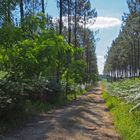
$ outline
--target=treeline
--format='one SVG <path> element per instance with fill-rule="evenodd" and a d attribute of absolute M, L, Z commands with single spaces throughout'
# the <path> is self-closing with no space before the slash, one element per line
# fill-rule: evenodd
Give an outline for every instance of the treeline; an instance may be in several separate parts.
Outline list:
<path fill-rule="evenodd" d="M 89 30 L 86 26 L 88 21 L 92 18 L 96 19 L 97 15 L 96 10 L 91 8 L 91 4 L 89 0 L 63 0 L 57 1 L 58 10 L 60 13 L 60 18 L 55 19 L 46 13 L 47 4 L 45 0 L 0 0 L 0 119 L 7 121 L 9 118 L 9 114 L 19 114 L 16 112 L 29 111 L 26 107 L 30 102 L 35 102 L 37 101 L 53 103 L 63 102 L 67 98 L 68 94 L 73 94 L 76 99 L 76 93 L 82 88 L 81 84 L 94 83 L 97 79 L 98 74 L 97 67 L 97 63 L 95 51 L 95 33 Z"/>
<path fill-rule="evenodd" d="M 104 73 L 107 77 L 115 80 L 124 78 L 128 77 L 131 78 L 140 77 L 140 1 L 138 0 L 128 0 L 127 2 L 130 13 L 128 14 L 125 13 L 122 19 L 123 19 L 123 22 L 121 30 L 118 36 L 112 43 L 111 48 L 110 47 L 106 56 L 106 60 L 104 69 Z"/>

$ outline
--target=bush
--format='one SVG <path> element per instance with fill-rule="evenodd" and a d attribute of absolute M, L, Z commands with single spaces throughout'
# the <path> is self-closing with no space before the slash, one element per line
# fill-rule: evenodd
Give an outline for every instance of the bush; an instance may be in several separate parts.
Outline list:
<path fill-rule="evenodd" d="M 21 125 L 30 115 L 39 113 L 46 112 L 51 108 L 54 106 L 49 104 L 59 104 L 64 102 L 64 95 L 62 91 L 61 85 L 56 83 L 52 81 L 50 82 L 42 77 L 40 80 L 31 80 L 33 81 L 26 80 L 21 83 L 19 82 L 10 81 L 10 80 L 5 78 L 5 79 L 0 80 L 0 127 L 1 131 L 6 131 L 7 128 L 11 127 L 15 127 Z"/>
<path fill-rule="evenodd" d="M 7 113 L 11 110 L 17 110 L 15 111 L 22 110 L 23 110 L 23 106 L 22 108 L 24 100 L 23 99 L 23 89 L 21 83 L 17 82 L 9 81 L 6 79 L 2 79 L 4 80 L 0 80 L 0 116 L 4 114 L 3 113 L 5 114 L 7 111 Z"/>

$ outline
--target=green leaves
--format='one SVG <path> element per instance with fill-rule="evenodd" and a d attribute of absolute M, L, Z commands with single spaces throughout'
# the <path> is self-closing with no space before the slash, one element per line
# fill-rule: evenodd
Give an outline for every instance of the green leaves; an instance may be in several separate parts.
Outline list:
<path fill-rule="evenodd" d="M 24 40 L 17 43 L 9 42 L 11 43 L 10 47 L 7 48 L 7 44 L 3 44 L 4 47 L 1 47 L 0 58 L 2 66 L 3 66 L 8 73 L 12 73 L 12 77 L 13 76 L 23 79 L 31 79 L 34 77 L 38 77 L 41 75 L 39 74 L 46 75 L 54 75 L 54 77 L 57 70 L 58 68 L 63 74 L 63 70 L 66 69 L 67 61 L 67 56 L 69 56 L 72 60 L 72 56 L 74 59 L 74 52 L 82 51 L 79 49 L 74 49 L 73 46 L 68 45 L 65 41 L 63 36 L 58 35 L 49 31 L 44 30 L 44 31 L 37 34 L 36 35 L 34 39 L 24 39 Z"/>

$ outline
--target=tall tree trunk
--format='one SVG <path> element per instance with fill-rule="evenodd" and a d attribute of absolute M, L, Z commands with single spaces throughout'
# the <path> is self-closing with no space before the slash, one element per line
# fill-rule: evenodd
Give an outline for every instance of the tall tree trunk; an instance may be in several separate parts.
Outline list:
<path fill-rule="evenodd" d="M 35 0 L 32 0 L 32 7 L 33 15 L 35 14 L 35 10 L 34 12 L 35 8 Z"/>
<path fill-rule="evenodd" d="M 68 43 L 71 44 L 71 0 L 68 0 Z M 67 71 L 66 78 L 66 97 L 67 99 L 68 89 L 68 73 Z M 67 57 L 67 66 L 70 62 L 69 63 L 70 59 L 69 55 L 68 54 Z"/>
<path fill-rule="evenodd" d="M 117 79 L 118 81 L 118 67 L 116 71 L 117 71 L 116 81 Z"/>
<path fill-rule="evenodd" d="M 125 73 L 125 78 L 127 78 L 127 67 L 125 65 L 125 71 L 124 69 Z"/>
<path fill-rule="evenodd" d="M 45 7 L 44 0 L 41 0 L 42 9 L 42 13 L 46 14 L 45 13 Z"/>
<path fill-rule="evenodd" d="M 135 70 L 136 66 L 136 61 L 135 60 L 136 56 L 135 45 L 135 41 L 133 41 L 133 74 L 134 76 L 133 76 L 135 80 L 135 71 L 136 69 Z"/>
<path fill-rule="evenodd" d="M 132 53 L 130 52 L 133 52 L 129 50 L 129 78 L 131 78 L 132 72 L 131 68 L 132 70 Z"/>
<path fill-rule="evenodd" d="M 71 0 L 68 0 L 68 42 L 70 45 L 71 41 Z"/>
<path fill-rule="evenodd" d="M 62 35 L 62 25 L 63 27 L 62 23 L 63 25 L 62 21 L 63 11 L 63 0 L 60 0 L 60 6 L 59 4 L 60 8 L 60 13 L 59 17 L 60 15 L 59 19 L 60 17 L 59 26 L 59 34 Z"/>
<path fill-rule="evenodd" d="M 132 53 L 132 68 L 131 66 L 132 72 L 132 79 L 134 76 L 134 50 L 133 43 L 131 43 Z"/>
<path fill-rule="evenodd" d="M 86 23 L 85 22 L 86 18 L 84 13 L 84 28 L 83 32 L 84 30 L 83 42 L 83 46 L 85 49 L 86 50 Z M 87 54 L 86 55 L 86 51 L 82 52 L 84 53 L 84 57 L 86 58 Z"/>
<path fill-rule="evenodd" d="M 140 78 L 140 41 L 138 39 L 138 64 L 139 76 Z"/>
<path fill-rule="evenodd" d="M 63 24 L 62 20 L 63 12 L 63 0 L 60 0 L 59 3 L 60 12 L 59 17 L 59 21 L 60 19 L 59 24 L 59 34 L 62 35 L 62 25 L 63 27 L 62 23 Z M 58 84 L 60 81 L 60 68 L 58 65 L 56 72 L 56 80 Z"/>
<path fill-rule="evenodd" d="M 86 57 L 86 61 L 87 65 L 86 72 L 88 75 L 89 71 L 89 47 L 86 42 L 87 37 L 86 32 L 86 15 L 84 13 L 84 36 L 83 45 L 85 49 L 86 55 L 85 53 Z"/>
<path fill-rule="evenodd" d="M 135 44 L 135 77 L 137 77 L 137 70 L 138 66 L 137 63 L 138 65 L 137 57 L 138 55 L 137 44 L 136 45 L 137 41 Z"/>
<path fill-rule="evenodd" d="M 7 21 L 10 25 L 11 21 L 11 16 L 10 5 L 10 1 L 8 1 L 7 10 Z"/>
<path fill-rule="evenodd" d="M 20 0 L 20 12 L 21 22 L 21 26 L 24 18 L 24 11 L 23 4 L 23 0 Z"/>
<path fill-rule="evenodd" d="M 87 71 L 86 69 L 87 74 L 89 74 L 89 47 L 90 46 L 86 45 L 86 57 L 87 69 L 86 67 Z"/>
<path fill-rule="evenodd" d="M 84 48 L 86 44 L 85 45 L 86 39 L 86 17 L 84 13 L 84 38 L 83 42 Z"/>
<path fill-rule="evenodd" d="M 75 0 L 75 16 L 74 14 L 75 24 L 74 32 L 75 38 L 75 47 L 77 47 L 77 0 Z"/>

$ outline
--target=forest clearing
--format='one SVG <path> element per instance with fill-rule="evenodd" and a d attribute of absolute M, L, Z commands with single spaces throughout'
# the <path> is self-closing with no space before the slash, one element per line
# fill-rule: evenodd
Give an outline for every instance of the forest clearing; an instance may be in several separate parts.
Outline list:
<path fill-rule="evenodd" d="M 140 140 L 140 0 L 108 0 L 104 3 L 100 0 L 0 0 L 0 140 L 93 140 Z"/>

